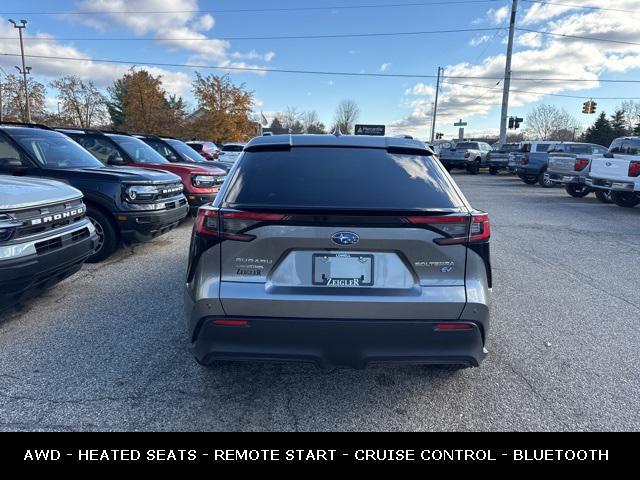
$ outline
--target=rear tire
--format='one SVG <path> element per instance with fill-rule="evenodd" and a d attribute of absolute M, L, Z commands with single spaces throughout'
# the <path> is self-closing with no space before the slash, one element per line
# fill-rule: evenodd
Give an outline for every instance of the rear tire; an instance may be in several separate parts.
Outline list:
<path fill-rule="evenodd" d="M 596 198 L 601 202 L 607 204 L 612 203 L 611 193 L 612 192 L 608 190 L 596 189 L 595 194 Z"/>
<path fill-rule="evenodd" d="M 566 184 L 565 187 L 566 192 L 571 196 L 577 198 L 582 198 L 588 195 L 592 191 L 587 186 L 579 184 Z"/>
<path fill-rule="evenodd" d="M 621 192 L 611 191 L 611 198 L 614 203 L 619 206 L 627 208 L 631 208 L 634 207 L 640 203 L 640 197 L 637 193 L 633 192 Z"/>
<path fill-rule="evenodd" d="M 547 188 L 551 188 L 554 186 L 554 182 L 552 182 L 549 176 L 546 172 L 543 172 L 539 174 L 538 178 L 538 182 L 542 187 Z"/>
<path fill-rule="evenodd" d="M 468 173 L 472 175 L 476 175 L 479 173 L 480 167 L 480 160 L 476 159 L 473 163 L 467 167 Z"/>
<path fill-rule="evenodd" d="M 525 175 L 521 176 L 521 178 L 524 183 L 528 185 L 533 185 L 537 183 L 538 181 L 538 176 L 534 175 Z"/>
<path fill-rule="evenodd" d="M 117 249 L 119 240 L 117 230 L 109 217 L 100 210 L 93 207 L 87 207 L 87 215 L 94 226 L 99 237 L 97 249 L 87 260 L 88 263 L 97 263 L 102 261 L 109 257 Z"/>
<path fill-rule="evenodd" d="M 496 167 L 489 167 L 489 174 L 492 175 L 497 175 L 499 171 L 500 170 Z"/>

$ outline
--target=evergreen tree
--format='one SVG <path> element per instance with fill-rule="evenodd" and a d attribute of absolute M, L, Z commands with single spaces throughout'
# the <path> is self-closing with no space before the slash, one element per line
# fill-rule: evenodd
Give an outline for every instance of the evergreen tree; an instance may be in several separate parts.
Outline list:
<path fill-rule="evenodd" d="M 629 133 L 625 116 L 625 112 L 622 110 L 617 110 L 611 117 L 611 125 L 613 132 L 614 138 L 616 138 L 628 135 Z"/>
<path fill-rule="evenodd" d="M 584 135 L 585 142 L 597 144 L 608 147 L 615 137 L 612 125 L 603 110 L 592 126 L 587 129 Z"/>

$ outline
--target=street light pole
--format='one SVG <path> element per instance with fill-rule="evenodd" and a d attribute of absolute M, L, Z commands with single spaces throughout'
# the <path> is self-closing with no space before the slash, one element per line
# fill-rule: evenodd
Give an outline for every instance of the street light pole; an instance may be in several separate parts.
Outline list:
<path fill-rule="evenodd" d="M 29 97 L 27 75 L 30 73 L 31 67 L 27 67 L 25 64 L 25 60 L 23 39 L 23 35 L 22 31 L 26 28 L 27 21 L 23 19 L 20 20 L 20 24 L 13 20 L 9 18 L 9 22 L 13 24 L 15 29 L 16 27 L 19 31 L 19 35 L 21 51 L 22 69 L 16 66 L 16 68 L 23 76 L 24 87 L 25 101 L 25 109 L 27 122 L 31 122 L 30 106 Z"/>
<path fill-rule="evenodd" d="M 509 29 L 508 41 L 503 88 L 502 107 L 500 121 L 500 135 L 499 140 L 500 144 L 506 143 L 507 131 L 507 121 L 509 94 L 511 75 L 511 65 L 513 45 L 514 34 L 518 0 L 512 0 L 512 5 Z"/>

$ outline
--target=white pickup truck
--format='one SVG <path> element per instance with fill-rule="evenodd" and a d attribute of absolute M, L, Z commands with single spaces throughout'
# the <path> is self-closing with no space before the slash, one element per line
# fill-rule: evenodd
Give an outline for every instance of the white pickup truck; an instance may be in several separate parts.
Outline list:
<path fill-rule="evenodd" d="M 589 187 L 611 191 L 611 198 L 613 202 L 622 207 L 633 207 L 640 203 L 640 137 L 622 137 L 616 139 L 612 142 L 608 152 L 601 157 L 594 157 L 591 163 L 591 169 L 585 183 Z"/>

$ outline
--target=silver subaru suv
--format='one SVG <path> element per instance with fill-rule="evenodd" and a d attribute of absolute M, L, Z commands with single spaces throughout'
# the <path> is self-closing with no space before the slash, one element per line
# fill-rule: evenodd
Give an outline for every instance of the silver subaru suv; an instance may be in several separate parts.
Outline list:
<path fill-rule="evenodd" d="M 212 205 L 199 208 L 192 235 L 185 292 L 186 320 L 194 354 L 199 363 L 209 365 L 218 360 L 312 361 L 322 366 L 363 367 L 370 363 L 393 362 L 478 366 L 486 355 L 491 285 L 489 246 L 490 231 L 488 214 L 473 209 L 431 150 L 419 141 L 394 137 L 314 135 L 279 135 L 254 138 L 245 148 Z"/>

